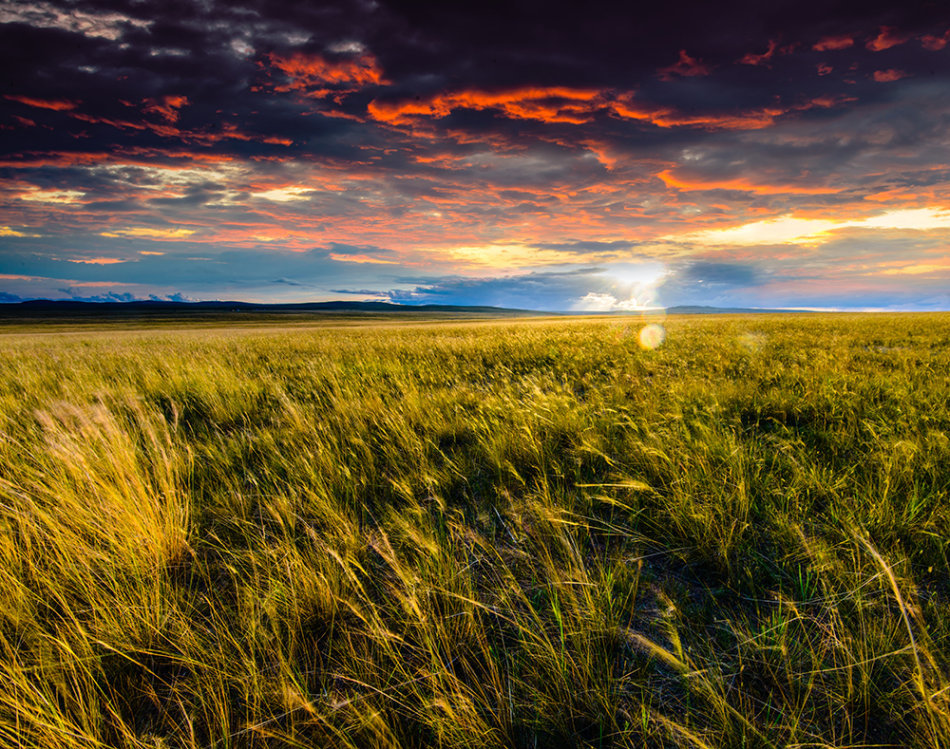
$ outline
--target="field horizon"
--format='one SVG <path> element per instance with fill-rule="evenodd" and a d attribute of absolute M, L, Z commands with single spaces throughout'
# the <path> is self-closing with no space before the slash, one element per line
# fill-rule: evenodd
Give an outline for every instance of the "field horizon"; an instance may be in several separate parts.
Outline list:
<path fill-rule="evenodd" d="M 201 317 L 190 320 L 2 320 L 0 337 L 0 744 L 22 747 L 837 747 L 950 747 L 950 313 L 838 313 L 407 318 L 378 315 Z"/>

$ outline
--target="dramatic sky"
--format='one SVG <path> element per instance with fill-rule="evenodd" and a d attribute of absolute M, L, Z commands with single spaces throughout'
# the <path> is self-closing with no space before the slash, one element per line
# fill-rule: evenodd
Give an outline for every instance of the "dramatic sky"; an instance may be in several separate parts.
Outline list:
<path fill-rule="evenodd" d="M 32 298 L 300 301 L 381 299 L 405 303 L 486 304 L 556 310 L 632 309 L 646 305 L 706 304 L 724 306 L 904 309 L 950 309 L 950 5 L 944 0 L 777 0 L 749 2 L 557 2 L 364 0 L 308 3 L 283 0 L 0 0 L 0 302 Z"/>

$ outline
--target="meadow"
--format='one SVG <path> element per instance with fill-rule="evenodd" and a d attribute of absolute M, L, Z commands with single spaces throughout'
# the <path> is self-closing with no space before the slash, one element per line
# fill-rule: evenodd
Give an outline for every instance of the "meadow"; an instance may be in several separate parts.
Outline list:
<path fill-rule="evenodd" d="M 950 747 L 950 314 L 670 317 L 662 345 L 644 349 L 638 335 L 646 320 L 630 318 L 268 325 L 249 328 L 87 326 L 82 329 L 5 326 L 0 335 L 0 746 L 20 747 Z"/>

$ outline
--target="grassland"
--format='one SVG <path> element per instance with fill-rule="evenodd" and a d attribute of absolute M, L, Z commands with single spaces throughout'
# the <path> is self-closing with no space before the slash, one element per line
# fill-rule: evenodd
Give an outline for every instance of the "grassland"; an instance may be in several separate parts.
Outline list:
<path fill-rule="evenodd" d="M 636 319 L 518 321 L 224 330 L 89 330 L 48 334 L 7 326 L 0 340 L 0 745 L 23 747 L 950 747 L 950 315 L 670 318 L 664 345 L 641 350 Z"/>

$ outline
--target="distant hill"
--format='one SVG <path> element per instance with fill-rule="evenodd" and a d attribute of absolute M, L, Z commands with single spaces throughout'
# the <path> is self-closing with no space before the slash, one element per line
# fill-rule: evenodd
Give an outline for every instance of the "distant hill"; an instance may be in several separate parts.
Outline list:
<path fill-rule="evenodd" d="M 444 305 L 440 304 L 406 305 L 375 301 L 342 301 L 266 304 L 236 301 L 207 301 L 189 302 L 167 301 L 96 302 L 64 300 L 31 300 L 15 303 L 0 304 L 0 320 L 46 319 L 151 318 L 213 318 L 223 314 L 269 315 L 321 313 L 338 314 L 382 314 L 419 315 L 432 314 L 454 316 L 529 316 L 552 315 L 629 315 L 638 313 L 627 311 L 601 312 L 587 312 L 567 311 L 555 312 L 487 306 Z M 787 313 L 793 310 L 742 308 L 723 308 L 707 306 L 687 305 L 666 308 L 665 313 L 674 315 Z"/>
<path fill-rule="evenodd" d="M 172 317 L 207 317 L 219 314 L 237 313 L 278 315 L 288 313 L 347 313 L 356 314 L 377 313 L 475 315 L 496 315 L 500 316 L 549 314 L 528 310 L 503 308 L 490 306 L 424 305 L 402 305 L 385 302 L 336 301 L 304 303 L 264 304 L 235 301 L 209 301 L 187 302 L 165 301 L 98 302 L 63 300 L 30 300 L 16 303 L 0 304 L 0 319 Z"/>

